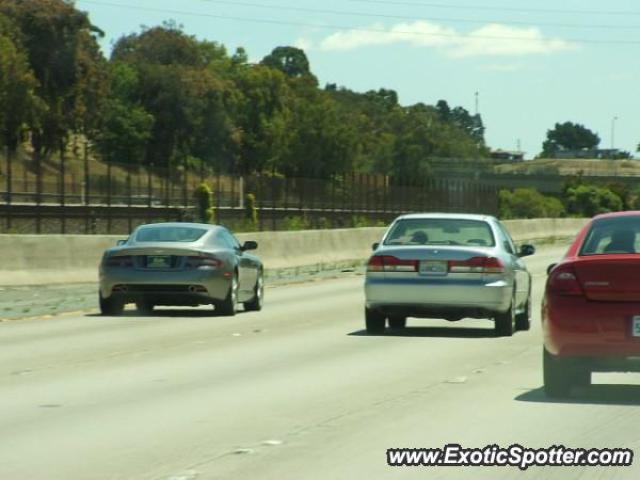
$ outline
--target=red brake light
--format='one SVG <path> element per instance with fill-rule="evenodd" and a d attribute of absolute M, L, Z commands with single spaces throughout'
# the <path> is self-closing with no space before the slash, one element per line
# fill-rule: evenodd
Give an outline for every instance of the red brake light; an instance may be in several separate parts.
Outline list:
<path fill-rule="evenodd" d="M 373 255 L 370 259 L 367 267 L 367 271 L 374 272 L 417 272 L 418 268 L 418 260 L 405 260 L 392 256 L 377 256 Z"/>
<path fill-rule="evenodd" d="M 552 270 L 548 282 L 547 289 L 549 293 L 566 296 L 582 296 L 583 292 L 576 275 L 575 271 L 571 265 L 561 265 Z"/>
<path fill-rule="evenodd" d="M 374 272 L 380 272 L 384 271 L 384 267 L 383 258 L 382 256 L 377 256 L 373 255 L 370 259 L 367 266 L 367 271 Z"/>
<path fill-rule="evenodd" d="M 449 262 L 449 273 L 470 273 L 493 274 L 504 273 L 504 266 L 500 260 L 500 259 L 493 257 L 484 257 L 478 256 L 462 261 L 454 260 Z"/>
<path fill-rule="evenodd" d="M 205 267 L 213 269 L 218 269 L 223 266 L 223 262 L 219 259 L 215 257 L 205 256 L 187 256 L 186 268 L 198 268 Z"/>
<path fill-rule="evenodd" d="M 105 265 L 108 267 L 117 267 L 122 268 L 133 267 L 133 256 L 113 256 L 106 259 Z"/>
<path fill-rule="evenodd" d="M 486 259 L 484 266 L 484 272 L 489 274 L 494 273 L 504 273 L 505 269 L 503 264 L 499 258 L 491 257 Z"/>

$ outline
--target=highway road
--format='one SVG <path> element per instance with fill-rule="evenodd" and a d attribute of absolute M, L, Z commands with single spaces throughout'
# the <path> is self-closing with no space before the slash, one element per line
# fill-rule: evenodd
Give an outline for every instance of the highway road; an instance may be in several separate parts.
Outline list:
<path fill-rule="evenodd" d="M 435 478 L 508 479 L 515 478 L 566 479 L 640 479 L 640 468 L 538 467 L 522 472 L 513 467 L 387 467 L 385 451 L 391 447 L 436 448 L 452 442 L 479 449 L 488 445 L 542 447 L 562 444 L 569 447 L 625 447 L 640 451 L 640 382 L 635 374 L 595 374 L 596 385 L 578 392 L 571 401 L 549 401 L 542 392 L 539 306 L 547 265 L 561 256 L 565 247 L 546 247 L 528 261 L 534 277 L 535 316 L 532 330 L 507 338 L 494 338 L 490 321 L 468 320 L 450 324 L 440 320 L 410 320 L 407 332 L 368 337 L 363 331 L 363 277 L 357 276 L 270 288 L 265 311 L 228 318 L 213 318 L 208 310 L 162 310 L 149 317 L 138 317 L 133 310 L 121 318 L 101 317 L 93 313 L 42 320 L 22 320 L 0 323 L 0 478 L 21 480 L 212 479 L 428 479 Z"/>

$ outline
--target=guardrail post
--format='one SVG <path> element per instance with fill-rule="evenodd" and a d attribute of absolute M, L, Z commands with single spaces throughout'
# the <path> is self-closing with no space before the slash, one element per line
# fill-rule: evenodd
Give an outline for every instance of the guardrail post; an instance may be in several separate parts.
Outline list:
<path fill-rule="evenodd" d="M 272 225 L 272 231 L 276 231 L 276 183 L 275 172 L 272 174 L 271 181 L 272 206 L 271 212 L 272 218 L 271 227 Z"/>
<path fill-rule="evenodd" d="M 86 141 L 84 144 L 84 174 L 85 180 L 84 195 L 85 205 L 90 205 L 91 202 L 90 197 L 90 193 L 91 189 L 90 184 L 90 169 L 88 155 L 88 144 Z"/>
<path fill-rule="evenodd" d="M 131 208 L 132 206 L 132 188 L 131 169 L 132 167 L 129 161 L 126 166 L 127 170 L 127 200 L 128 206 L 127 211 L 127 215 L 128 231 L 131 232 L 132 228 Z"/>
<path fill-rule="evenodd" d="M 41 234 L 41 214 L 42 192 L 42 166 L 41 153 L 39 150 L 36 154 L 36 233 Z"/>
<path fill-rule="evenodd" d="M 262 178 L 260 174 L 256 174 L 256 196 L 257 194 L 256 203 L 256 207 L 258 211 L 258 227 L 259 231 L 263 231 L 263 209 L 262 207 L 264 204 L 262 197 Z"/>
<path fill-rule="evenodd" d="M 65 145 L 62 141 L 60 144 L 60 191 L 59 189 L 60 196 L 61 218 L 61 232 L 62 234 L 66 233 L 66 227 L 65 204 L 65 196 L 66 192 L 65 185 Z"/>
<path fill-rule="evenodd" d="M 351 202 L 351 207 L 350 216 L 353 216 L 355 209 L 356 192 L 355 191 L 355 175 L 356 175 L 354 171 L 352 171 L 351 174 L 351 186 L 350 190 Z M 352 219 L 349 219 L 349 224 L 351 223 Z"/>
<path fill-rule="evenodd" d="M 11 209 L 12 197 L 12 153 L 8 147 L 5 147 L 5 156 L 7 164 L 7 168 L 6 172 L 7 176 L 6 191 L 6 205 L 7 205 L 6 226 L 7 232 L 9 232 L 12 227 Z"/>
<path fill-rule="evenodd" d="M 187 210 L 188 194 L 188 173 L 186 156 L 184 157 L 183 158 L 183 209 Z"/>
<path fill-rule="evenodd" d="M 220 223 L 220 218 L 221 214 L 220 210 L 221 204 L 221 181 L 219 169 L 216 173 L 216 186 L 215 190 L 216 196 L 216 212 L 215 219 L 217 223 Z"/>
<path fill-rule="evenodd" d="M 112 170 L 111 162 L 107 162 L 107 210 L 106 214 L 107 218 L 107 233 L 110 234 L 111 232 L 112 221 L 111 217 L 112 193 L 112 174 L 111 170 Z"/>
<path fill-rule="evenodd" d="M 336 218 L 336 188 L 337 176 L 335 173 L 330 177 L 331 187 L 331 195 L 330 199 L 331 211 L 331 224 L 333 228 L 335 228 Z"/>

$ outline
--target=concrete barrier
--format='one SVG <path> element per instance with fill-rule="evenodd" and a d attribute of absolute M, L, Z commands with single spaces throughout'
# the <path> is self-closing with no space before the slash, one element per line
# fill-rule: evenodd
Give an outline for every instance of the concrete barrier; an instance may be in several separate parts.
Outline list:
<path fill-rule="evenodd" d="M 0 235 L 0 286 L 40 285 L 70 283 L 85 283 L 97 281 L 97 267 L 104 251 L 115 245 L 120 236 L 56 235 L 5 235 Z M 349 229 L 278 232 L 262 232 L 236 235 L 240 241 L 254 240 L 259 243 L 258 255 L 262 258 L 270 276 L 307 269 L 315 271 L 335 269 L 361 263 L 369 257 L 372 243 L 379 241 L 386 228 Z M 553 237 L 573 237 L 587 221 L 582 219 L 540 219 L 536 220 L 517 220 L 504 222 L 516 242 L 540 240 Z"/>

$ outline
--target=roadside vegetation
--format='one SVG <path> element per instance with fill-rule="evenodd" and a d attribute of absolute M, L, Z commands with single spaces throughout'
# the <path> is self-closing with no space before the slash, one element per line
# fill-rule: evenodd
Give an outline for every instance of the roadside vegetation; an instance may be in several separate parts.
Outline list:
<path fill-rule="evenodd" d="M 500 195 L 500 218 L 506 219 L 580 217 L 587 218 L 599 214 L 625 210 L 640 210 L 640 188 L 634 189 L 629 188 L 626 184 L 613 182 L 605 186 L 592 184 L 581 175 L 569 177 L 565 183 L 561 194 L 557 196 L 543 195 L 534 189 L 527 188 L 511 190 L 501 190 Z"/>
<path fill-rule="evenodd" d="M 340 85 L 319 85 L 304 51 L 293 47 L 277 47 L 257 64 L 250 63 L 244 48 L 229 53 L 223 44 L 196 39 L 171 22 L 127 35 L 117 40 L 108 59 L 98 47 L 98 39 L 105 34 L 71 2 L 60 0 L 0 0 L 0 143 L 12 153 L 26 151 L 31 162 L 27 168 L 41 169 L 61 150 L 80 157 L 77 147 L 69 150 L 69 145 L 88 140 L 93 158 L 139 169 L 151 165 L 157 168 L 243 174 L 263 173 L 322 178 L 346 172 L 373 173 L 413 179 L 430 175 L 430 158 L 475 158 L 487 156 L 481 117 L 441 100 L 435 105 L 400 105 L 397 92 L 383 88 L 360 94 Z"/>

